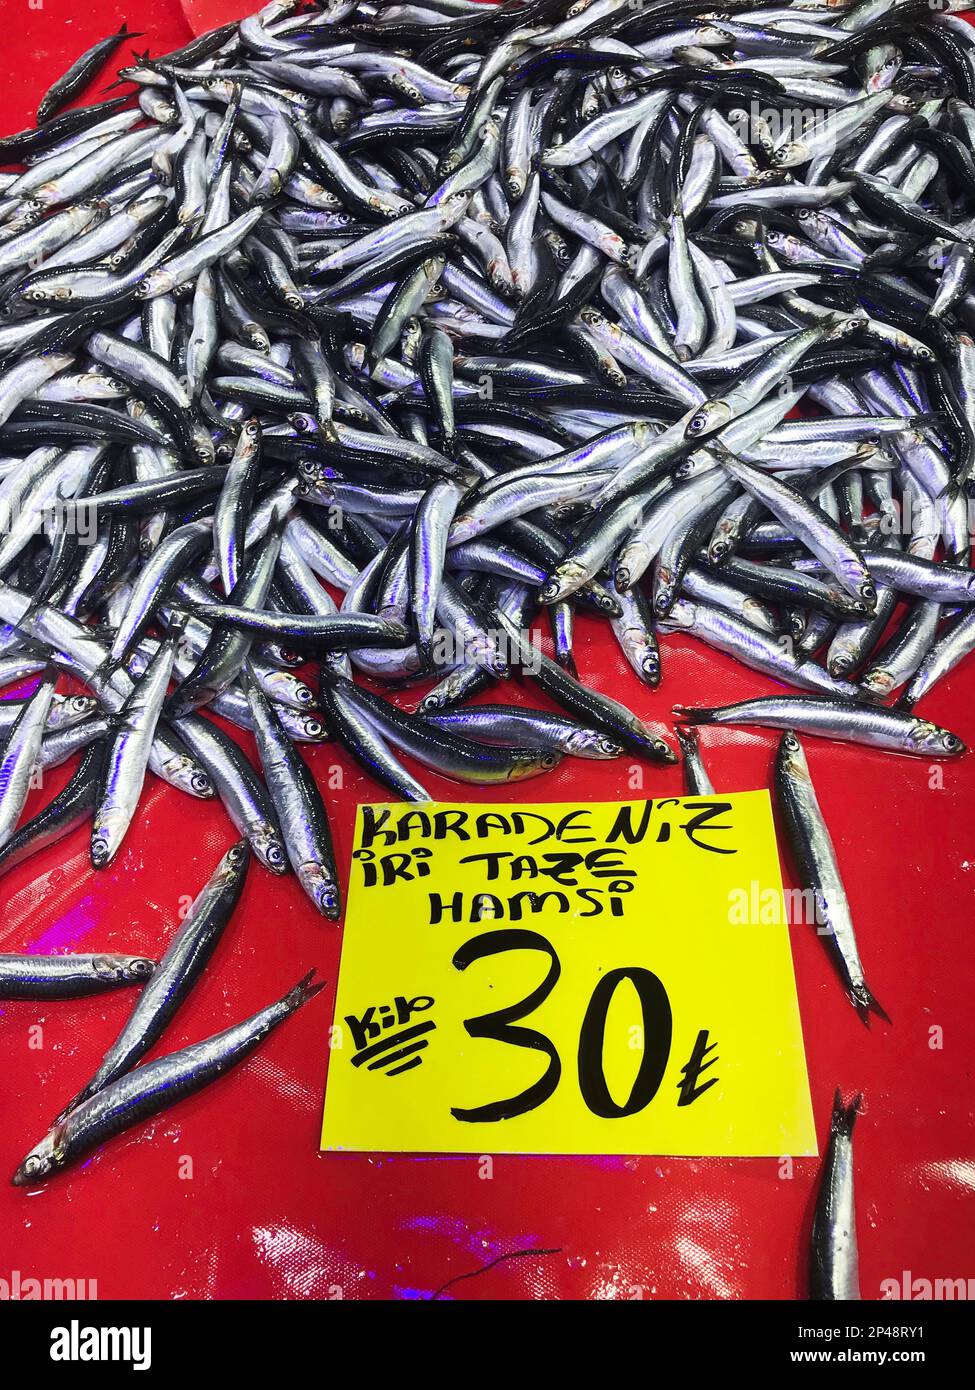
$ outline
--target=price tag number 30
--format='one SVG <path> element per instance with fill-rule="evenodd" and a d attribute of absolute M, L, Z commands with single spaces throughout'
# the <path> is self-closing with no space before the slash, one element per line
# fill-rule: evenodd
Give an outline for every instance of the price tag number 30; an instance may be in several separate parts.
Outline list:
<path fill-rule="evenodd" d="M 653 1101 L 663 1080 L 671 1053 L 673 1016 L 667 992 L 657 975 L 643 967 L 623 967 L 607 971 L 593 991 L 580 1028 L 577 1058 L 578 1083 L 585 1106 L 597 1117 L 616 1120 L 639 1113 Z M 553 945 L 539 933 L 522 929 L 501 929 L 480 934 L 459 948 L 451 963 L 462 972 L 474 963 L 512 951 L 537 950 L 549 959 L 549 968 L 542 982 L 521 1001 L 490 1013 L 465 1020 L 465 1029 L 472 1038 L 484 1038 L 546 1054 L 549 1063 L 539 1080 L 515 1096 L 471 1108 L 451 1107 L 451 1113 L 457 1121 L 474 1123 L 495 1122 L 521 1116 L 543 1105 L 555 1092 L 562 1076 L 562 1062 L 554 1042 L 539 1030 L 518 1024 L 546 1002 L 561 976 L 562 966 Z M 643 1053 L 628 1098 L 621 1105 L 611 1096 L 605 1077 L 603 1053 L 607 1017 L 616 989 L 627 980 L 637 995 L 642 1015 Z M 695 1080 L 718 1059 L 706 1056 L 714 1050 L 703 1030 L 684 1069 L 678 1105 L 690 1104 L 714 1084 L 716 1076 L 698 1087 Z"/>

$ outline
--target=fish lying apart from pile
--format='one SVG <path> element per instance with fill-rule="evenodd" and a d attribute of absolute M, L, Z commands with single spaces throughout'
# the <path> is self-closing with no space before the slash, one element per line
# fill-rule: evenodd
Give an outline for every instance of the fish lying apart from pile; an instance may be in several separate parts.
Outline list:
<path fill-rule="evenodd" d="M 676 760 L 665 732 L 579 679 L 572 650 L 575 613 L 603 614 L 636 675 L 655 686 L 662 675 L 661 633 L 683 632 L 791 689 L 724 708 L 676 709 L 686 724 L 750 724 L 784 730 L 774 779 L 799 867 L 823 907 L 849 993 L 862 1012 L 879 1008 L 866 986 L 837 868 L 797 732 L 937 759 L 963 753 L 961 739 L 912 712 L 931 687 L 975 647 L 968 490 L 975 479 L 975 70 L 969 26 L 926 0 L 803 1 L 783 7 L 733 0 L 716 13 L 694 0 L 530 0 L 485 7 L 470 0 L 332 0 L 314 11 L 276 0 L 255 16 L 120 70 L 129 90 L 88 108 L 61 109 L 126 37 L 116 34 L 82 57 L 44 99 L 39 124 L 0 141 L 0 603 L 0 684 L 42 674 L 36 694 L 1 710 L 8 731 L 0 774 L 0 869 L 90 820 L 93 866 L 110 863 L 136 813 L 147 771 L 194 797 L 217 796 L 266 869 L 294 872 L 319 911 L 336 919 L 341 905 L 325 807 L 298 745 L 332 735 L 395 796 L 428 798 L 409 762 L 465 783 L 502 783 L 542 773 L 566 755 Z M 36 819 L 17 827 L 33 765 L 51 766 L 84 751 L 70 784 Z M 464 703 L 514 672 L 537 685 L 561 712 Z M 110 1123 L 100 1110 L 124 1076 L 78 1105 L 63 1125 Z M 262 776 L 210 715 L 255 733 Z M 433 679 L 412 714 L 375 691 Z M 679 730 L 693 791 L 710 788 L 690 730 Z M 555 660 L 539 652 L 530 627 L 540 609 L 550 626 Z M 90 692 L 69 702 L 54 691 L 65 670 Z M 75 985 L 106 967 L 76 962 Z M 312 660 L 317 691 L 294 673 Z"/>
<path fill-rule="evenodd" d="M 89 1082 L 58 1116 L 45 1138 L 27 1155 L 12 1177 L 15 1186 L 32 1185 L 61 1170 L 109 1139 L 202 1088 L 248 1056 L 270 1032 L 324 987 L 309 974 L 284 996 L 244 1021 L 193 1045 L 139 1066 L 141 1060 L 163 1034 L 203 971 L 228 924 L 243 890 L 252 853 L 243 839 L 224 854 L 210 878 L 188 910 L 160 962 L 122 955 L 33 957 L 0 956 L 0 998 L 74 998 L 123 983 L 144 983 L 128 1021 Z"/>

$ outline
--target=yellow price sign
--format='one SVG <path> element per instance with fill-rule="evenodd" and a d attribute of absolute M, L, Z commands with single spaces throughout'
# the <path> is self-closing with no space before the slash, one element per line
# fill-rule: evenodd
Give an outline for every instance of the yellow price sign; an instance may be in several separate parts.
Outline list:
<path fill-rule="evenodd" d="M 816 1142 L 771 810 L 765 790 L 723 796 L 585 805 L 434 803 L 359 806 L 329 1065 L 321 1147 L 357 1151 L 592 1154 L 814 1155 Z"/>

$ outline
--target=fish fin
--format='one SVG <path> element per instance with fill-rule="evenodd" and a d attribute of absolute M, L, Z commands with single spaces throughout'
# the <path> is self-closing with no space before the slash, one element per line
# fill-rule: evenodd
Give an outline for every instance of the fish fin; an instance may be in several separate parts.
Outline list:
<path fill-rule="evenodd" d="M 679 704 L 672 707 L 674 717 L 691 726 L 708 723 L 718 707 L 687 707 Z"/>
<path fill-rule="evenodd" d="M 892 1022 L 889 1016 L 873 995 L 864 982 L 863 984 L 851 987 L 849 991 L 850 997 L 864 1024 L 868 1023 L 870 1013 L 872 1012 L 876 1014 L 889 1024 Z"/>
<path fill-rule="evenodd" d="M 307 973 L 285 997 L 284 1002 L 292 1008 L 297 1009 L 307 1002 L 326 987 L 327 981 L 314 982 L 315 968 Z"/>
<path fill-rule="evenodd" d="M 861 1108 L 863 1098 L 861 1093 L 856 1094 L 848 1105 L 844 1103 L 841 1090 L 838 1086 L 835 1092 L 831 1122 L 831 1133 L 848 1137 L 852 1134 L 856 1118 Z"/>

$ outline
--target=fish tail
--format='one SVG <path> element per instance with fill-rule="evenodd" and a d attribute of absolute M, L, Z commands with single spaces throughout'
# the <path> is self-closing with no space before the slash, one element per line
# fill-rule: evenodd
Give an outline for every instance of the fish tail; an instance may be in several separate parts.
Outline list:
<path fill-rule="evenodd" d="M 718 707 L 689 707 L 678 704 L 672 707 L 672 712 L 675 718 L 679 719 L 684 723 L 691 726 L 710 723 Z"/>
<path fill-rule="evenodd" d="M 889 1024 L 892 1022 L 889 1016 L 864 982 L 850 988 L 850 996 L 863 1022 L 867 1023 L 871 1012 L 876 1014 Z"/>
<path fill-rule="evenodd" d="M 698 748 L 698 738 L 691 728 L 685 728 L 679 725 L 675 727 L 675 734 L 681 750 L 685 752 L 694 751 Z"/>
<path fill-rule="evenodd" d="M 848 1105 L 844 1103 L 841 1091 L 838 1086 L 835 1093 L 831 1123 L 831 1133 L 849 1138 L 852 1134 L 855 1122 L 862 1104 L 862 1093 L 857 1093 Z"/>
<path fill-rule="evenodd" d="M 326 987 L 327 981 L 314 982 L 315 970 L 311 969 L 285 997 L 283 1001 L 289 1009 L 296 1010 Z"/>

